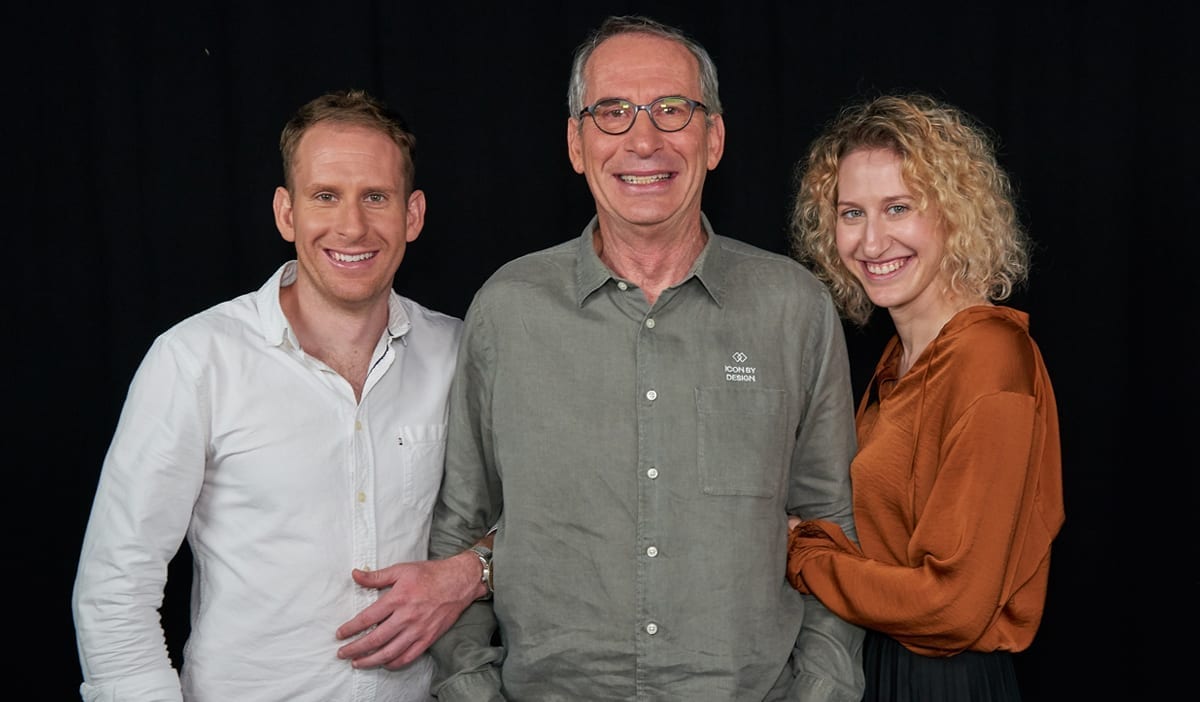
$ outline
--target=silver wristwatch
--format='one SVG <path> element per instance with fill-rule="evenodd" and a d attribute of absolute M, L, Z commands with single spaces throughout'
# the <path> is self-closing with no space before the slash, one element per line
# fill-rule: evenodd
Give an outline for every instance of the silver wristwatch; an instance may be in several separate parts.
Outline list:
<path fill-rule="evenodd" d="M 469 549 L 477 556 L 482 566 L 481 582 L 485 585 L 487 592 L 485 596 L 479 599 L 489 599 L 494 595 L 492 560 L 492 551 L 485 546 L 476 544 Z"/>

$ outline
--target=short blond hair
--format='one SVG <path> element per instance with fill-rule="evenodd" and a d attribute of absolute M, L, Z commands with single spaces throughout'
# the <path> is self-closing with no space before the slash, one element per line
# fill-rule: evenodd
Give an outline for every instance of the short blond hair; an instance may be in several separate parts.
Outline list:
<path fill-rule="evenodd" d="M 319 123 L 327 121 L 370 128 L 384 134 L 398 146 L 404 156 L 403 163 L 405 186 L 410 194 L 414 187 L 416 155 L 416 138 L 401 115 L 364 91 L 357 88 L 326 93 L 301 106 L 284 127 L 281 133 L 279 145 L 282 161 L 284 185 L 291 192 L 293 187 L 292 178 L 295 156 L 300 140 L 309 129 Z"/>

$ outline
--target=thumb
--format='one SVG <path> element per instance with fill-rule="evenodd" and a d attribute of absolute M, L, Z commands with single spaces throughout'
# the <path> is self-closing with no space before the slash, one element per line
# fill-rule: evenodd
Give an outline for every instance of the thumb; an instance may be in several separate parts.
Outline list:
<path fill-rule="evenodd" d="M 384 571 L 372 570 L 365 570 L 356 568 L 352 570 L 352 577 L 355 582 L 362 587 L 375 588 L 383 587 L 389 584 L 388 580 L 386 579 Z"/>

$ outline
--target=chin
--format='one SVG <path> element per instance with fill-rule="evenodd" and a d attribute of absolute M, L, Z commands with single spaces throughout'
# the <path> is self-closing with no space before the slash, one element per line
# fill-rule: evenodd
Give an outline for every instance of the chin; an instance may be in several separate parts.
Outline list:
<path fill-rule="evenodd" d="M 902 304 L 905 301 L 899 298 L 901 297 L 888 291 L 872 290 L 868 287 L 866 291 L 868 299 L 877 307 L 882 308 L 890 308 Z"/>

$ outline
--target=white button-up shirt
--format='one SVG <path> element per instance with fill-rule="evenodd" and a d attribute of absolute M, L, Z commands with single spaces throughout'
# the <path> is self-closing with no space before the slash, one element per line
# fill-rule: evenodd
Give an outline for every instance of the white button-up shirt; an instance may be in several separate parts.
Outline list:
<path fill-rule="evenodd" d="M 279 288 L 295 282 L 295 262 L 288 262 L 258 291 L 227 301 L 180 323 L 156 339 L 135 375 L 102 470 L 80 558 L 73 601 L 85 701 L 186 700 L 193 702 L 428 700 L 432 662 L 426 655 L 402 671 L 358 670 L 336 656 L 335 629 L 376 599 L 378 591 L 359 588 L 350 577 L 352 568 L 372 569 L 427 557 L 431 510 L 442 477 L 448 394 L 462 322 L 391 293 L 389 326 L 380 340 L 359 402 L 346 379 L 301 350 L 279 304 Z M 194 556 L 190 629 L 180 675 L 171 667 L 159 615 L 169 564 L 185 536 Z"/>

